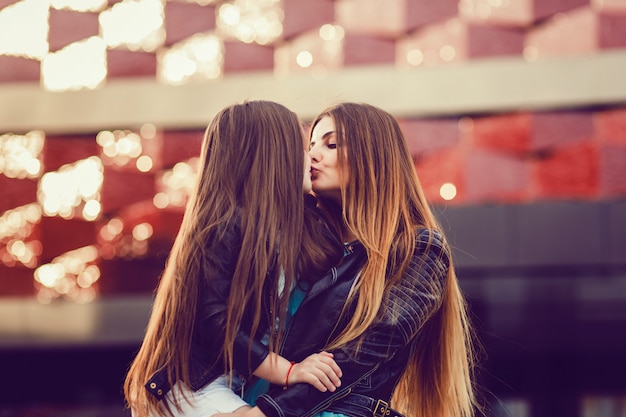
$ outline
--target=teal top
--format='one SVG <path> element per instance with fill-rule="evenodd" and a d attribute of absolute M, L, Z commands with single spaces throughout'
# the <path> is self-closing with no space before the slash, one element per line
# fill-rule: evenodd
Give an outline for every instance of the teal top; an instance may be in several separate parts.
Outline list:
<path fill-rule="evenodd" d="M 303 284 L 297 284 L 291 293 L 287 312 L 286 323 L 288 324 L 302 302 L 308 290 L 308 287 L 302 287 Z M 254 406 L 257 398 L 268 391 L 270 384 L 269 382 L 261 379 L 258 379 L 251 387 L 244 392 L 243 399 L 251 405 Z M 331 412 L 323 411 L 312 417 L 350 417 L 342 414 Z M 350 242 L 346 242 L 344 245 L 344 256 L 351 252 Z M 267 344 L 267 339 L 263 342 Z"/>
<path fill-rule="evenodd" d="M 268 381 L 259 378 L 252 386 L 244 391 L 243 399 L 254 407 L 257 398 L 268 391 L 270 384 Z M 295 313 L 306 295 L 307 288 L 303 288 L 301 284 L 297 284 L 291 293 L 287 311 L 286 322 L 287 324 Z M 261 341 L 265 344 L 267 344 L 267 340 L 265 339 Z"/>
<path fill-rule="evenodd" d="M 259 378 L 251 387 L 245 390 L 243 399 L 251 405 L 254 406 L 257 398 L 268 391 L 270 384 L 269 382 Z M 307 288 L 302 288 L 301 285 L 296 285 L 290 296 L 286 320 L 288 324 L 295 313 L 306 295 Z M 312 417 L 348 417 L 347 415 L 323 411 Z"/>

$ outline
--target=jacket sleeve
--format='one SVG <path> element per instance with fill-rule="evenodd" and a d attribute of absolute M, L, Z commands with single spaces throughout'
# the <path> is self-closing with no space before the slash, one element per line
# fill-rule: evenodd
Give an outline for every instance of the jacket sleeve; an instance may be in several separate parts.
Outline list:
<path fill-rule="evenodd" d="M 195 329 L 205 341 L 205 345 L 211 346 L 211 351 L 220 352 L 224 342 L 224 336 L 228 299 L 232 282 L 232 278 L 241 247 L 241 239 L 239 229 L 233 225 L 229 225 L 222 238 L 215 242 L 214 246 L 207 257 L 204 268 L 205 272 L 204 290 L 202 291 L 199 308 L 199 328 Z M 268 347 L 261 343 L 259 337 L 254 337 L 250 331 L 250 323 L 245 322 L 245 316 L 234 343 L 234 368 L 242 375 L 247 377 L 260 365 L 269 353 Z"/>
<path fill-rule="evenodd" d="M 297 384 L 284 391 L 274 390 L 260 397 L 256 404 L 267 417 L 304 417 L 311 416 L 325 409 L 333 402 L 349 394 L 350 389 L 362 379 L 372 373 L 389 359 L 397 350 L 406 346 L 415 338 L 424 324 L 440 306 L 446 277 L 449 266 L 449 259 L 443 248 L 441 237 L 438 233 L 421 230 L 418 235 L 416 250 L 407 270 L 395 285 L 391 288 L 388 299 L 384 302 L 378 319 L 363 333 L 362 338 L 353 341 L 333 352 L 335 360 L 343 371 L 342 386 L 334 392 L 321 392 L 308 384 Z"/>

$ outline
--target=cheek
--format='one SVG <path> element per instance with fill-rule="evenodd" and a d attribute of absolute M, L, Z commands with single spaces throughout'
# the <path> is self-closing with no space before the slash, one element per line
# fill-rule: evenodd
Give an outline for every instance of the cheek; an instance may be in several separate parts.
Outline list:
<path fill-rule="evenodd" d="M 333 164 L 334 168 L 339 175 L 347 173 L 347 171 L 340 160 L 336 155 L 333 162 Z"/>
<path fill-rule="evenodd" d="M 330 165 L 336 169 L 338 170 L 339 168 L 339 159 L 335 153 L 333 153 L 329 158 L 329 165 Z"/>
<path fill-rule="evenodd" d="M 335 168 L 338 176 L 338 180 L 343 184 L 347 184 L 348 183 L 349 175 L 349 171 L 347 167 L 342 165 L 341 160 L 340 162 L 338 157 L 335 162 Z"/>

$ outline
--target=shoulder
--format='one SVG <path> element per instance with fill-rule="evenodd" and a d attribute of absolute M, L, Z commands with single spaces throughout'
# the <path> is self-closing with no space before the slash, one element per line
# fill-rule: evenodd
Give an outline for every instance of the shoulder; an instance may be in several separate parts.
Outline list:
<path fill-rule="evenodd" d="M 224 238 L 232 238 L 236 236 L 240 236 L 242 232 L 242 224 L 244 217 L 243 211 L 241 207 L 236 207 L 233 212 L 229 217 L 224 217 L 223 220 L 218 223 L 216 230 L 219 237 Z"/>
<path fill-rule="evenodd" d="M 208 232 L 204 243 L 209 255 L 228 258 L 232 251 L 240 247 L 243 238 L 242 233 L 242 226 L 241 222 L 242 216 L 240 209 L 236 209 L 234 214 L 230 218 L 224 219 L 214 226 L 213 230 Z"/>
<path fill-rule="evenodd" d="M 442 232 L 438 230 L 420 227 L 416 231 L 416 248 L 414 254 L 414 258 L 416 257 L 442 261 L 448 266 L 450 262 L 450 250 L 448 245 Z"/>
<path fill-rule="evenodd" d="M 425 244 L 430 243 L 435 245 L 441 248 L 444 246 L 444 238 L 443 234 L 439 231 L 435 229 L 431 229 L 422 227 L 416 228 L 416 235 L 418 244 Z"/>

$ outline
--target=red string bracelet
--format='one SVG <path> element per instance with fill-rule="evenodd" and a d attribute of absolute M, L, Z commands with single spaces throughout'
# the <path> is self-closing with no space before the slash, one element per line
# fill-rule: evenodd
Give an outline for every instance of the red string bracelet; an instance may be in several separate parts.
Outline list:
<path fill-rule="evenodd" d="M 292 361 L 290 362 L 290 366 L 287 372 L 285 380 L 285 384 L 283 388 L 283 390 L 286 390 L 288 387 L 288 379 L 293 367 L 294 367 L 295 363 L 296 362 Z"/>

